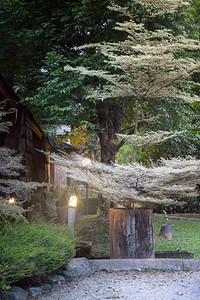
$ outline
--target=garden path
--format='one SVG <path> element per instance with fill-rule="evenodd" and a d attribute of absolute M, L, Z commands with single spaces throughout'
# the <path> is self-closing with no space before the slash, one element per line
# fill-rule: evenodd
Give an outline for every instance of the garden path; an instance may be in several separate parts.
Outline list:
<path fill-rule="evenodd" d="M 78 279 L 66 284 L 54 287 L 53 291 L 50 294 L 39 297 L 38 300 L 103 300 L 110 299 L 133 300 L 196 300 L 200 299 L 200 271 L 196 272 L 181 272 L 157 271 L 147 272 L 139 271 L 117 272 L 102 272 L 102 271 L 94 274 L 89 277 Z"/>

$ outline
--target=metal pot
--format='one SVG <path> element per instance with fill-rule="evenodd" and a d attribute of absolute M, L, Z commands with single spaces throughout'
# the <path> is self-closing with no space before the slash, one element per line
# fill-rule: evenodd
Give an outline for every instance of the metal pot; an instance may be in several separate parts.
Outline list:
<path fill-rule="evenodd" d="M 166 224 L 162 226 L 160 231 L 160 235 L 167 238 L 167 239 L 171 240 L 172 238 L 172 236 L 174 224 Z"/>

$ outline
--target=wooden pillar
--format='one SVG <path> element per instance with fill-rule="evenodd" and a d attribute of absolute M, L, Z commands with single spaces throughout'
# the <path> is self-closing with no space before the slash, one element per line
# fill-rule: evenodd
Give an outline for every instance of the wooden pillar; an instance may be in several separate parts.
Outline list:
<path fill-rule="evenodd" d="M 153 227 L 153 213 L 152 209 L 121 209 L 112 208 L 110 211 L 110 258 L 155 258 L 154 250 Z"/>

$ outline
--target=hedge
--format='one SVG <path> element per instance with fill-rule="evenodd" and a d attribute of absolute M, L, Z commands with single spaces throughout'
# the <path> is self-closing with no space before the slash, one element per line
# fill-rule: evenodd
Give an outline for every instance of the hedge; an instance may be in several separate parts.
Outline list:
<path fill-rule="evenodd" d="M 5 289 L 9 288 L 11 283 L 16 282 L 24 278 L 30 278 L 34 276 L 39 276 L 44 273 L 48 274 L 66 265 L 71 258 L 75 255 L 75 248 L 76 240 L 72 232 L 65 225 L 49 224 L 40 224 L 24 225 L 24 224 L 13 228 L 0 233 L 0 289 Z"/>

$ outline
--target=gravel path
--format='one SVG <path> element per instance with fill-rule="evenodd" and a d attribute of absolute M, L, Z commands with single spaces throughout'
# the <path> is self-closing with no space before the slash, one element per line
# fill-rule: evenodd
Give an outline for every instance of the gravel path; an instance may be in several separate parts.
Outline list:
<path fill-rule="evenodd" d="M 101 272 L 96 273 L 89 277 L 76 280 L 69 283 L 54 287 L 53 291 L 50 294 L 39 297 L 38 300 L 102 300 L 111 299 L 134 300 L 200 300 L 200 271 L 196 272 L 161 272 L 157 271 L 147 272 L 132 271 L 124 272 Z"/>

